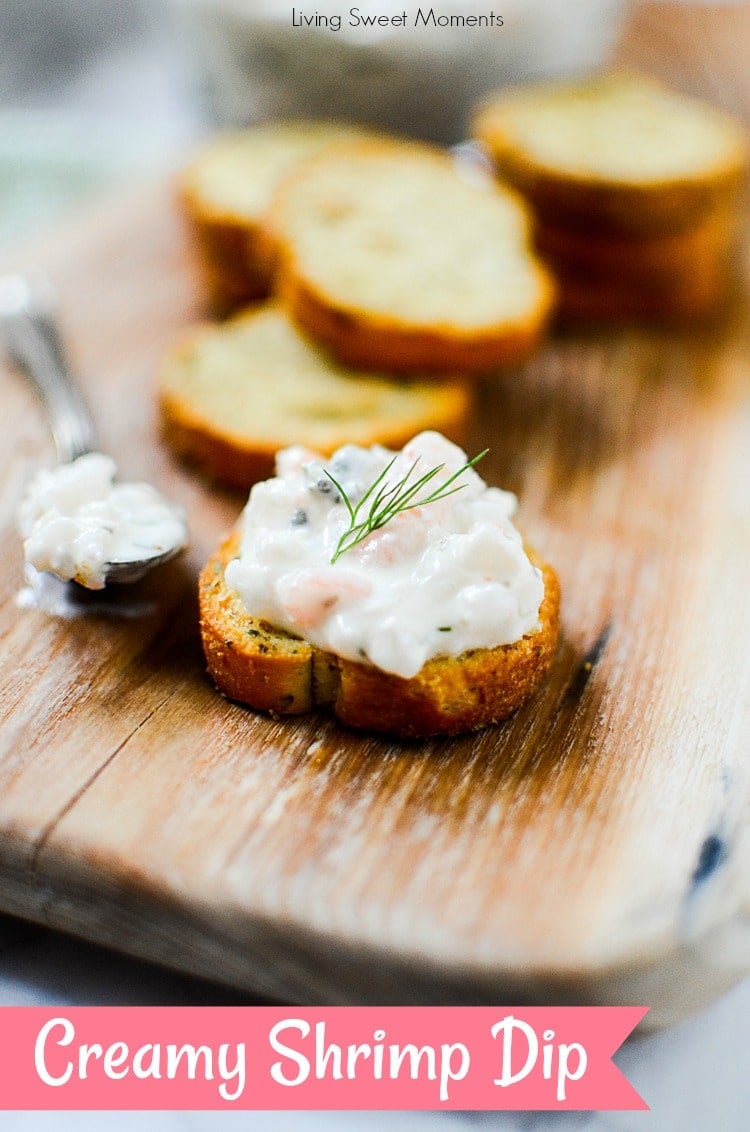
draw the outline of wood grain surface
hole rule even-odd
[[[0,371],[4,455],[0,510],[0,908],[260,994],[308,1002],[498,1002],[504,999],[650,1003],[652,1025],[677,1017],[705,1001],[750,967],[750,322],[744,289],[719,324],[670,333],[643,330],[557,335],[529,367],[480,387],[471,451],[491,445],[483,474],[520,494],[523,533],[559,570],[563,587],[563,636],[553,673],[539,695],[509,723],[462,739],[406,744],[348,732],[321,714],[279,723],[221,699],[205,679],[197,632],[195,584],[199,567],[237,516],[242,500],[213,491],[173,460],[159,441],[152,388],[159,358],[176,333],[201,312],[169,193],[162,188],[111,205],[16,256],[8,266],[44,270],[61,290],[66,338],[100,426],[101,446],[117,458],[123,474],[151,479],[189,508],[193,544],[188,554],[123,596],[92,599],[70,620],[17,606],[23,566],[12,514],[26,480],[54,455],[41,411],[17,374]],[[750,116],[748,8],[697,16],[678,4],[639,9],[622,53]]]

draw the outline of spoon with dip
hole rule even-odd
[[[136,582],[152,569],[176,556],[188,543],[184,509],[170,502],[149,483],[115,483],[116,467],[113,459],[96,451],[94,426],[88,408],[66,364],[56,323],[54,292],[49,284],[19,275],[0,276],[0,332],[7,354],[28,379],[46,409],[58,456],[58,467],[40,470],[28,486],[17,514],[27,562],[40,571],[48,571],[65,580],[73,580],[90,589],[102,589],[107,585]]]

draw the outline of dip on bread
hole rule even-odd
[[[416,675],[428,659],[510,644],[539,629],[539,610],[545,593],[542,571],[531,562],[513,522],[516,496],[484,483],[462,450],[436,432],[422,432],[397,454],[377,445],[367,449],[347,444],[326,461],[308,449],[293,446],[278,453],[276,477],[254,486],[241,521],[241,552],[225,569],[226,586],[238,594],[249,614],[338,656],[375,667],[407,679]],[[379,498],[386,508],[402,499],[406,505],[369,532],[366,522]],[[409,498],[405,493],[433,468],[439,471]],[[440,488],[455,476],[441,496]]]

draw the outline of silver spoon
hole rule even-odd
[[[56,307],[54,291],[46,280],[33,280],[22,275],[7,275],[0,278],[0,326],[7,354],[28,379],[45,407],[60,464],[67,464],[95,449],[95,431],[91,415],[66,363],[56,321]],[[107,562],[105,566],[106,584],[136,582],[153,568],[171,559],[183,549],[183,544],[136,560]]]

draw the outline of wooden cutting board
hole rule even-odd
[[[522,530],[559,569],[564,591],[562,639],[554,671],[540,694],[508,724],[457,740],[407,744],[348,732],[323,715],[279,723],[221,699],[204,676],[196,623],[195,581],[200,565],[238,513],[242,500],[211,490],[171,459],[159,442],[153,395],[154,373],[165,347],[200,311],[168,190],[153,190],[108,207],[16,257],[10,266],[44,270],[60,288],[65,332],[100,427],[102,447],[116,456],[124,475],[149,478],[188,507],[193,531],[191,552],[126,595],[67,620],[17,605],[23,566],[12,513],[26,481],[53,453],[41,411],[17,374],[0,372],[4,445],[0,547],[0,908],[151,959],[273,997],[312,1002],[494,1002],[510,999],[650,1003],[652,1024],[678,1016],[716,993],[750,967],[750,316],[742,297],[718,327],[674,333],[642,330],[557,336],[528,368],[482,386],[471,450],[492,446],[482,470],[492,481],[520,492]],[[737,54],[748,11],[716,13],[692,30],[700,67],[675,29],[681,5],[640,12],[626,50],[631,58],[646,51],[670,77],[748,111],[750,83]]]

